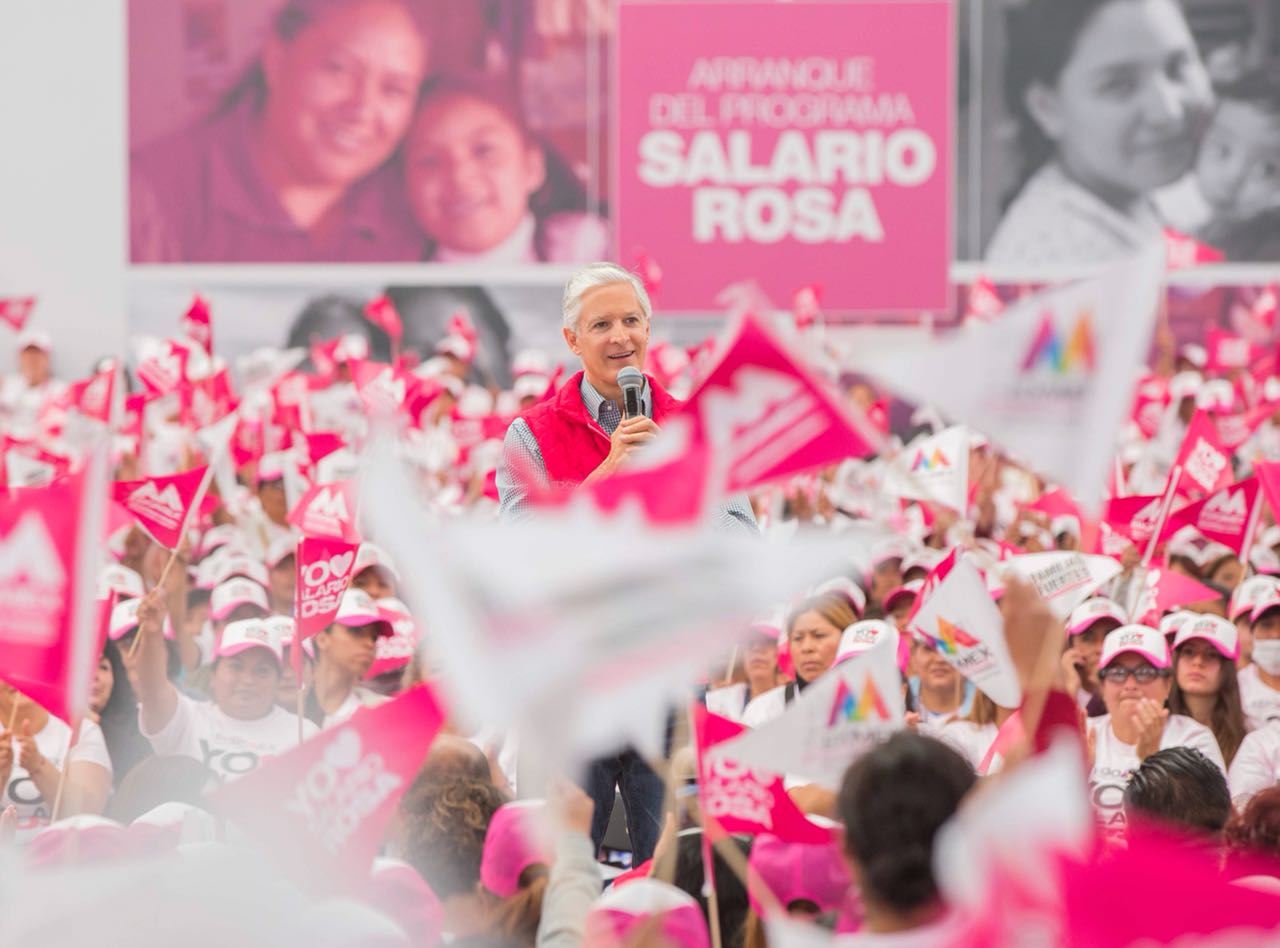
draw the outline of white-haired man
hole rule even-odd
[[[566,284],[563,301],[563,336],[570,350],[581,360],[583,370],[563,384],[555,396],[533,407],[512,423],[505,437],[503,460],[497,475],[501,515],[511,518],[522,513],[530,487],[573,487],[591,483],[618,471],[636,449],[653,440],[663,420],[680,409],[680,404],[647,375],[641,396],[642,415],[622,420],[622,394],[617,382],[618,372],[627,365],[643,371],[650,332],[651,304],[641,281],[631,272],[613,263],[592,263],[578,270]],[[721,520],[755,531],[755,519],[745,496],[727,502],[721,510]]]

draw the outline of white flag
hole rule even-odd
[[[1091,512],[1100,509],[1117,435],[1130,410],[1136,377],[1149,348],[1164,269],[1163,258],[1153,252],[1137,257],[1097,277],[1033,295],[1007,308],[996,321],[956,331],[931,344],[914,347],[905,354],[867,353],[864,369],[909,400],[940,405],[948,415],[975,428],[1074,495]]]
[[[969,434],[965,426],[954,426],[936,434],[918,438],[906,446],[885,468],[884,489],[896,496],[936,502],[964,514],[968,507],[968,482]]]
[[[781,716],[714,748],[710,752],[761,770],[786,774],[836,790],[849,763],[903,726],[904,708],[900,675],[896,661],[897,637],[886,637],[871,648],[838,665],[809,685]]]
[[[654,529],[639,516],[609,519],[578,504],[513,524],[448,517],[435,524],[418,502],[402,467],[383,450],[374,450],[362,487],[362,509],[371,536],[393,556],[403,576],[407,601],[423,622],[430,659],[443,667],[442,687],[453,708],[469,726],[506,730],[523,723],[528,743],[539,742],[539,755],[567,766],[633,744],[642,752],[659,757],[669,708],[685,703],[690,688],[712,662],[729,653],[758,613],[839,572],[848,555],[848,543],[835,536],[804,536],[787,545],[764,543],[744,532],[688,526]]]
[[[958,557],[948,570],[935,572],[938,583],[922,602],[910,621],[910,630],[933,644],[941,656],[1002,708],[1019,708],[1022,698],[1021,687],[1005,641],[1003,619],[976,567],[967,557]]]
[[[1121,571],[1121,564],[1113,557],[1062,551],[1017,555],[1000,564],[1003,570],[1033,584],[1058,618],[1065,621],[1075,608]]]

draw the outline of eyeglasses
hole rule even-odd
[[[1149,665],[1142,665],[1133,668],[1115,665],[1099,670],[1098,675],[1100,679],[1122,685],[1131,675],[1138,684],[1147,684],[1161,677],[1167,676],[1168,672]]]

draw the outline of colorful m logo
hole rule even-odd
[[[888,711],[872,677],[868,674],[860,697],[851,691],[843,679],[839,681],[838,686],[828,718],[828,728],[833,727],[839,724],[865,721],[871,718],[884,719],[889,717]]]
[[[1090,314],[1086,311],[1077,316],[1071,332],[1065,343],[1055,326],[1052,313],[1045,312],[1032,345],[1025,356],[1022,366],[1023,373],[1039,367],[1047,368],[1057,375],[1094,371],[1095,363],[1094,336]]]
[[[911,466],[911,472],[940,470],[950,467],[950,462],[940,449],[935,447],[927,456],[923,449],[918,450]]]
[[[980,645],[980,642],[968,634],[962,629],[939,616],[937,620],[938,632],[935,640],[938,650],[948,655],[956,655],[960,648],[970,648]]]

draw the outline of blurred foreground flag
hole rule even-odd
[[[1088,512],[1099,510],[1114,451],[1114,440],[1131,407],[1138,368],[1144,363],[1151,337],[1165,264],[1159,254],[1147,253],[1091,279],[1036,294],[1013,304],[995,321],[958,331],[903,355],[875,354],[862,367],[908,400],[945,406],[948,415],[973,427],[1073,494]]]

